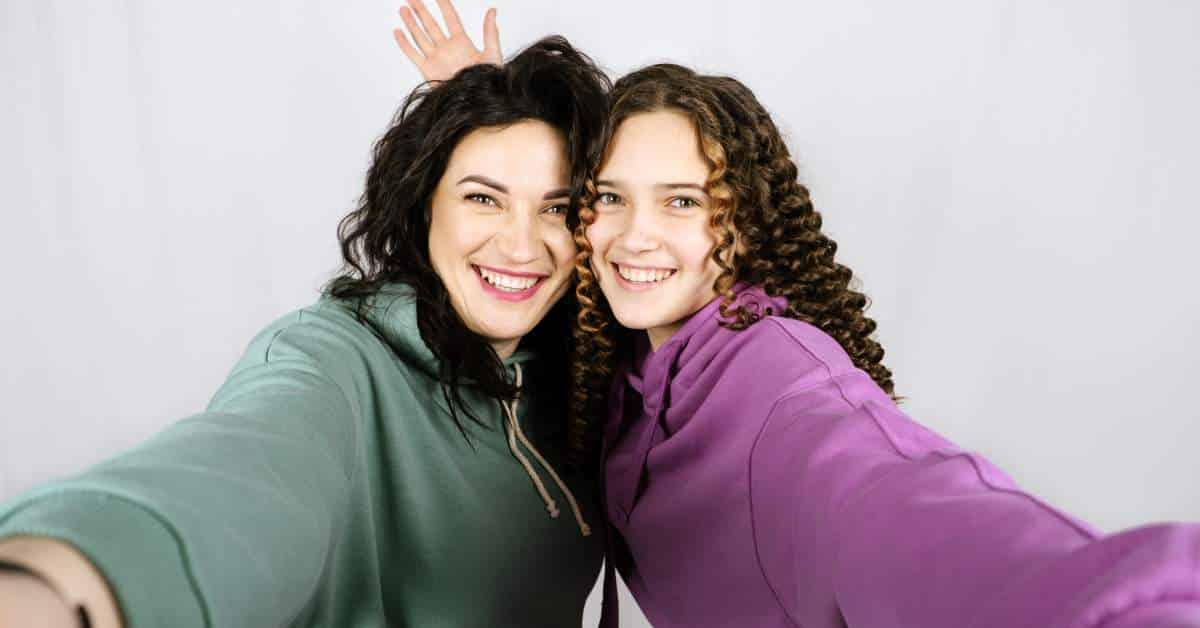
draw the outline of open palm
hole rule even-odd
[[[399,13],[408,30],[407,36],[403,28],[393,29],[393,35],[400,48],[421,73],[425,80],[447,80],[463,68],[482,63],[501,64],[502,60],[495,8],[489,9],[484,20],[483,50],[479,50],[465,32],[460,19],[450,0],[437,0],[449,34],[445,33],[421,0],[408,0],[409,6],[400,7]]]

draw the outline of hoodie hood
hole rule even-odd
[[[748,337],[723,326],[720,311],[721,297],[716,297],[693,315],[672,337],[655,351],[651,350],[645,333],[638,334],[632,357],[618,372],[610,397],[610,412],[605,429],[604,448],[610,512],[617,523],[626,522],[641,490],[650,452],[673,437],[707,405],[723,369],[708,367],[729,359],[731,348]],[[769,296],[761,287],[740,283],[735,286],[734,306],[743,306],[763,317],[786,312],[787,299]]]
[[[364,301],[363,315],[405,362],[436,379],[439,377],[439,361],[422,337],[418,326],[415,290],[409,284],[394,282],[382,285],[377,293]],[[513,355],[502,360],[509,378],[513,380],[515,376],[514,365],[526,363],[534,359],[533,353],[519,348]],[[353,304],[342,301],[342,307],[353,308]],[[470,386],[471,380],[464,378],[463,383]],[[336,301],[330,296],[324,298]]]
[[[698,376],[711,361],[716,352],[726,345],[716,339],[738,333],[724,327],[720,313],[721,297],[716,297],[693,315],[676,333],[655,351],[651,349],[647,334],[637,334],[632,358],[624,375],[625,382],[642,397],[645,406],[655,409],[660,408],[669,384],[673,395],[686,395]],[[732,307],[742,307],[763,317],[786,312],[787,300],[781,297],[771,297],[760,287],[740,282],[734,287],[735,296]]]

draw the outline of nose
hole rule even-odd
[[[633,253],[649,251],[658,248],[661,242],[661,227],[654,212],[643,208],[633,207],[631,211],[625,212],[627,218],[623,230],[618,239],[618,245]]]
[[[524,264],[533,262],[537,259],[542,248],[542,238],[536,220],[527,214],[531,212],[514,211],[509,214],[504,226],[497,235],[496,240],[500,252],[506,259],[514,264]]]

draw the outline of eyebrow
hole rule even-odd
[[[509,191],[507,187],[501,183],[482,175],[467,175],[460,179],[456,184],[461,184],[467,182],[475,182],[497,190],[503,193],[507,194]]]
[[[494,189],[505,194],[509,194],[509,189],[503,184],[495,180],[482,175],[466,175],[456,183],[459,184],[473,182],[478,183]],[[548,192],[543,196],[543,200],[548,200],[570,196],[570,189],[565,187],[552,190]]]
[[[660,189],[693,189],[707,194],[707,192],[704,186],[699,184],[682,182],[674,182],[670,183],[656,183],[653,187]],[[596,183],[599,186],[622,187],[620,183],[612,180],[597,180]]]

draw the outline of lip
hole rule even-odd
[[[527,300],[533,296],[545,282],[548,276],[541,274],[516,272],[472,264],[472,269],[483,289],[486,293],[500,300],[510,302],[519,302]],[[502,291],[483,278],[480,269],[484,269],[494,272],[519,277],[526,277],[537,278],[534,284],[527,289],[517,292]]]
[[[521,277],[544,278],[550,276],[545,273],[541,273],[523,272],[494,267],[492,267],[476,264],[472,265],[478,269],[485,269],[495,273],[504,274],[516,277]]]
[[[619,264],[624,267],[642,270],[673,270],[672,274],[665,279],[652,283],[637,283],[631,282],[623,277],[618,270],[616,262],[609,262],[615,279],[620,286],[626,290],[634,292],[644,292],[656,289],[664,284],[677,274],[678,269],[672,269],[645,267],[640,267],[627,264]]]
[[[612,261],[614,262],[609,262],[614,266],[621,266],[632,269],[641,270],[657,271],[659,270],[674,271],[678,270],[676,268],[662,267],[656,267],[642,266],[620,262]]]

